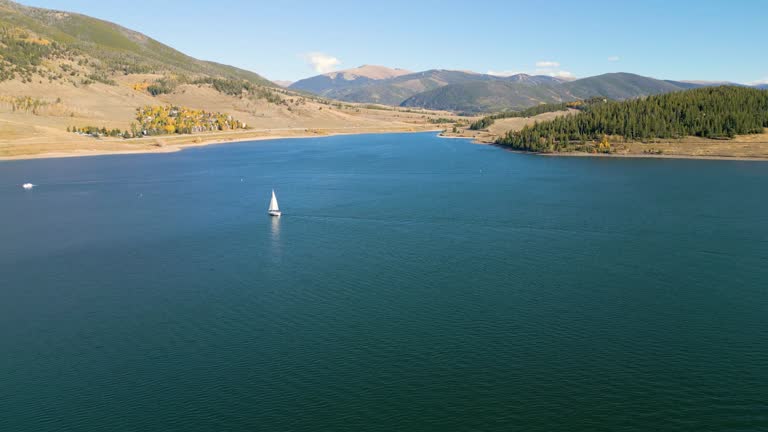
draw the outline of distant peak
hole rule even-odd
[[[385,66],[364,64],[356,68],[349,69],[331,72],[324,75],[334,79],[341,77],[347,80],[353,80],[362,77],[374,80],[378,80],[391,78],[412,73],[411,71],[397,68],[390,68]]]

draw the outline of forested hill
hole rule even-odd
[[[673,139],[689,136],[717,139],[729,139],[737,135],[762,133],[768,125],[768,91],[742,87],[723,86],[701,88],[631,100],[593,105],[578,115],[560,117],[512,132],[497,140],[497,144],[520,150],[545,152],[589,149],[598,141],[606,141],[608,137],[620,137],[625,140]]]

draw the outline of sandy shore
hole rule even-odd
[[[605,158],[632,158],[655,159],[682,159],[705,160],[732,161],[746,161],[763,162],[768,161],[768,157],[748,157],[740,156],[704,155],[686,155],[664,154],[634,154],[630,153],[624,154],[597,154],[577,152],[570,152],[568,153],[531,153],[539,156],[558,157],[582,157]]]
[[[529,152],[511,149],[491,142],[475,139],[467,136],[453,135],[446,136],[441,134],[439,137],[449,139],[470,139],[472,144],[494,146],[509,152],[536,156],[555,157],[582,157],[605,158],[632,158],[655,159],[681,159],[704,160],[733,161],[746,161],[763,162],[768,161],[768,156],[739,156],[717,155],[697,155],[675,154],[624,153],[613,153],[609,154],[601,153],[569,152],[555,153]]]
[[[640,153],[624,153],[620,154],[614,153],[610,154],[600,153],[571,152],[553,153],[529,152],[507,148],[497,144],[477,141],[473,141],[473,144],[493,146],[512,153],[525,154],[534,156],[553,157],[571,157],[594,158],[621,158],[644,159],[679,159],[702,160],[731,161],[743,161],[764,162],[768,161],[768,157],[755,157],[712,155],[654,154]]]
[[[443,135],[438,135],[442,138],[454,138],[471,139],[472,144],[494,146],[513,153],[525,154],[537,156],[556,157],[582,157],[605,158],[632,158],[655,159],[681,159],[704,160],[731,161],[746,161],[763,162],[768,161],[768,155],[758,155],[752,156],[735,154],[734,156],[718,154],[701,155],[693,154],[676,154],[672,153],[662,154],[640,153],[627,152],[623,153],[612,153],[608,154],[602,153],[570,152],[553,153],[533,152],[529,152],[511,149],[485,140],[474,139],[470,136],[452,135],[447,136]],[[764,154],[768,153],[768,143],[757,143],[751,142],[752,146],[756,144],[762,147],[754,150],[760,151]],[[738,141],[733,144],[744,144]],[[657,147],[666,143],[658,143]]]
[[[472,144],[496,146],[504,150],[516,153],[550,157],[632,158],[661,159],[676,159],[768,162],[768,156],[745,156],[630,153],[597,154],[580,152],[554,153],[539,153],[514,150],[485,141],[481,141],[468,136],[439,134],[443,129],[410,127],[377,128],[351,127],[349,128],[321,129],[291,128],[191,135],[178,135],[126,140],[117,139],[100,141],[95,139],[83,138],[91,143],[100,142],[107,144],[104,149],[80,149],[69,151],[47,152],[9,156],[0,156],[0,161],[116,155],[164,153],[177,152],[189,148],[239,142],[284,139],[316,138],[343,135],[377,134],[384,133],[404,133],[437,132],[439,138],[472,140]],[[136,149],[109,149],[109,143],[119,143],[122,147],[136,145]]]
[[[451,139],[458,139],[471,140],[474,138],[470,137],[457,135],[445,135],[441,133],[440,132],[437,136],[440,138]],[[472,143],[483,144],[492,144],[490,143],[486,143],[476,142],[476,140],[473,140]]]
[[[410,127],[377,128],[355,127],[349,128],[319,129],[293,128],[208,134],[163,136],[149,138],[122,140],[104,140],[105,144],[114,143],[119,143],[123,145],[136,145],[136,149],[123,150],[106,148],[97,150],[89,149],[82,149],[69,151],[47,152],[9,156],[0,156],[0,161],[15,160],[42,159],[114,155],[164,153],[176,152],[189,148],[239,142],[284,139],[316,138],[343,135],[397,133],[438,132],[442,129]],[[90,141],[92,138],[83,138]]]

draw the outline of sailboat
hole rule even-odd
[[[277,217],[281,216],[281,212],[279,209],[278,204],[274,190],[272,190],[272,195],[269,206],[268,213],[271,216],[277,216]]]

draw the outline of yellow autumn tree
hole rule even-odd
[[[603,135],[602,139],[598,145],[598,151],[602,153],[610,153],[612,150],[611,145],[610,143],[607,135]]]

